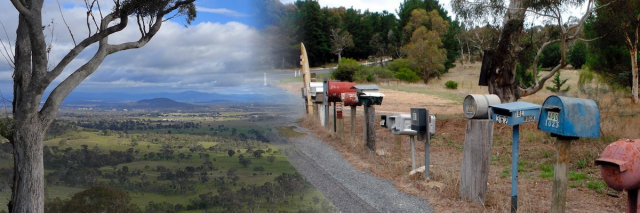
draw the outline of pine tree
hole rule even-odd
[[[566,86],[568,87],[564,89],[561,89],[563,85],[567,82],[568,79],[561,80],[560,77],[560,71],[559,71],[554,75],[554,79],[552,80],[553,86],[554,87],[548,86],[546,86],[546,89],[555,93],[565,93],[569,91],[571,87],[570,86]]]

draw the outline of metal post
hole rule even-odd
[[[427,109],[425,115],[426,113],[426,121],[427,125],[426,130],[425,151],[424,149],[425,163],[425,180],[428,181],[430,180],[430,159],[429,155],[430,151],[430,139],[431,135],[429,131],[431,131],[428,129],[430,129],[428,125],[432,122],[430,122],[429,110]]]
[[[519,125],[514,125],[513,128],[512,151],[512,166],[511,189],[511,212],[517,212],[517,208],[518,196],[517,192],[518,176],[518,166],[519,156],[518,152],[519,148]]]
[[[415,142],[414,137],[412,134],[410,137],[411,154],[412,170],[414,170],[416,169],[415,156]]]
[[[636,190],[628,190],[628,203],[627,212],[632,213],[637,213],[638,211],[638,189],[634,189]]]

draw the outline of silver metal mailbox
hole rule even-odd
[[[488,119],[489,107],[490,105],[494,105],[501,104],[500,98],[496,95],[482,94],[470,94],[465,97],[463,104],[463,110],[466,118],[471,119]]]
[[[417,131],[411,129],[411,115],[409,114],[398,114],[397,117],[392,118],[396,121],[393,122],[393,126],[391,128],[393,134],[396,135],[417,135]]]

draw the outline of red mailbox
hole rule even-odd
[[[342,101],[344,104],[344,106],[358,106],[359,104],[359,102],[358,97],[356,92],[348,92],[342,94]]]
[[[628,192],[628,212],[636,212],[640,206],[638,206],[638,190],[640,187],[640,139],[621,139],[612,143],[606,147],[600,158],[595,160],[596,165],[600,165],[601,175],[608,186],[616,190],[621,191],[623,190]]]
[[[331,102],[341,102],[341,94],[343,93],[352,92],[356,93],[356,89],[350,89],[357,84],[350,82],[328,82],[328,92],[327,90],[328,97],[328,101]]]

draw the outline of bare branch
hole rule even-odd
[[[61,6],[59,0],[56,0],[58,4],[59,9],[61,17],[62,17],[63,22],[67,28],[69,33],[70,33],[70,35],[74,44],[75,47],[77,44],[75,40],[74,36],[69,26],[66,21],[62,12]]]
[[[95,34],[83,40],[70,51],[63,58],[54,69],[49,72],[47,76],[47,82],[49,83],[55,79],[65,68],[68,64],[72,61],[88,46],[99,41],[105,37],[116,32],[120,31],[125,28],[127,24],[126,16],[119,24],[106,28]],[[105,17],[102,21],[102,25],[106,26],[117,17],[117,14],[111,13]]]
[[[1,25],[5,34],[9,47],[9,48],[11,55],[14,55],[13,48],[11,44],[9,36],[5,27],[3,23],[1,22],[3,21],[0,21],[0,25]]]
[[[19,12],[21,14],[29,19],[32,19],[32,15],[30,10],[23,5],[22,4],[19,0],[11,0],[11,1],[14,6]]]

